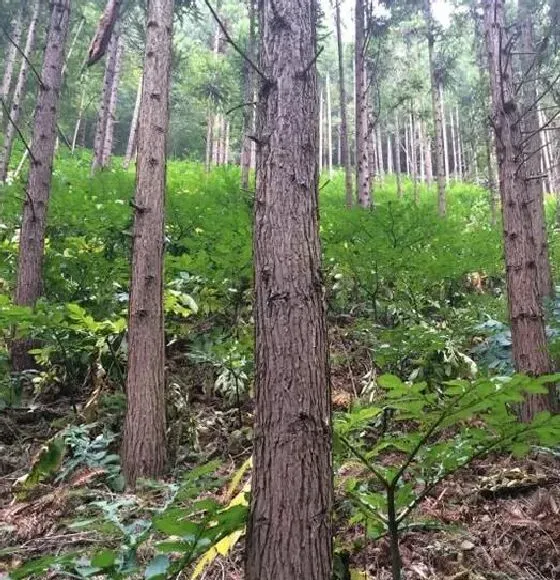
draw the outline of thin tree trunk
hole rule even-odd
[[[42,83],[39,85],[35,117],[30,168],[26,196],[23,206],[23,213],[20,237],[18,271],[14,302],[18,305],[33,306],[42,293],[42,269],[47,211],[49,201],[56,133],[56,122],[61,84],[61,72],[63,64],[64,52],[69,25],[70,9],[70,0],[59,0],[53,3],[41,74]],[[12,346],[12,366],[15,371],[21,371],[33,365],[33,359],[28,353],[30,342],[23,340],[16,340]]]
[[[21,41],[23,22],[24,3],[22,2],[19,7],[15,17],[12,23],[10,35],[14,43],[7,41],[7,53],[5,56],[5,61],[2,82],[0,86],[0,98],[8,105],[9,98],[13,77],[13,70],[15,65],[17,53],[16,45],[19,46]],[[0,105],[0,127],[2,126],[4,110]]]
[[[425,143],[425,159],[426,179],[428,188],[431,188],[432,183],[433,179],[432,158],[432,144],[430,135],[428,130],[425,128],[424,133]],[[424,127],[426,125],[423,123]]]
[[[214,121],[214,117],[210,111],[210,104],[209,106],[209,111],[207,117],[207,122],[206,145],[206,159],[205,166],[207,174],[210,171],[212,163],[212,147],[213,143]]]
[[[541,142],[540,138],[536,83],[530,80],[537,73],[533,68],[536,48],[534,38],[532,15],[534,8],[534,2],[525,0],[518,0],[519,20],[521,24],[522,64],[524,83],[522,87],[522,95],[524,110],[522,128],[527,136],[523,153],[526,176],[528,180],[527,187],[534,202],[530,205],[533,212],[533,234],[537,248],[537,275],[539,291],[541,299],[554,296],[554,285],[552,277],[549,255],[548,237],[545,218],[540,173]]]
[[[531,206],[535,203],[532,192],[528,186],[526,165],[522,162],[523,148],[523,138],[520,111],[513,86],[513,78],[509,43],[503,41],[506,37],[504,0],[485,0],[485,24],[488,52],[496,149],[500,175],[508,303],[512,338],[512,352],[515,368],[519,372],[537,376],[551,372],[551,366],[547,345],[543,312],[540,299],[536,268],[538,257],[538,249],[533,233],[533,223],[534,216]],[[538,411],[554,408],[551,390],[551,400],[541,395],[527,395],[520,412],[521,420],[530,421]]]
[[[393,169],[393,152],[391,142],[391,138],[390,133],[387,129],[387,141],[386,145],[387,149],[387,173],[389,174],[393,174],[394,170]]]
[[[124,474],[129,485],[134,485],[138,477],[157,477],[163,473],[166,461],[165,374],[163,294],[164,220],[164,206],[166,179],[166,147],[168,128],[168,109],[174,0],[151,0],[148,2],[143,87],[139,118],[132,265],[130,292],[128,338],[127,409],[123,434],[122,461]]]
[[[324,125],[324,107],[323,90],[322,85],[320,89],[319,104],[319,151],[318,155],[319,167],[319,174],[321,175],[323,171],[323,159]]]
[[[114,132],[114,128],[116,120],[116,111],[118,95],[118,88],[120,77],[121,64],[124,45],[122,37],[118,35],[114,67],[114,72],[113,76],[106,122],[105,136],[101,165],[104,168],[108,167],[111,157],[113,149]]]
[[[19,123],[23,101],[25,94],[27,78],[29,67],[28,62],[32,55],[35,46],[36,30],[40,7],[40,0],[35,0],[31,17],[29,24],[24,52],[15,89],[13,95],[10,114],[11,120],[7,125],[2,152],[0,159],[0,181],[4,182],[7,176],[11,155],[13,143],[16,133],[16,127]]]
[[[329,178],[333,179],[332,178],[333,174],[333,146],[332,123],[332,114],[331,91],[330,76],[327,71],[326,80],[327,102],[327,136],[328,156]]]
[[[443,87],[440,83],[439,88],[439,92],[440,98],[439,100],[441,108],[442,130],[443,134],[444,156],[444,163],[446,186],[449,186],[450,177],[449,162],[449,153],[448,140],[446,119]]]
[[[80,35],[84,25],[85,21],[85,17],[82,16],[79,23],[71,42],[69,48],[68,52],[66,56],[62,71],[62,77],[64,78],[67,71],[69,61],[72,55],[76,42]]]
[[[247,191],[249,184],[249,175],[251,163],[251,155],[252,141],[248,136],[249,132],[254,130],[254,124],[255,106],[247,104],[252,101],[254,90],[254,76],[252,67],[244,60],[244,92],[245,106],[243,107],[242,128],[241,178],[241,188]],[[255,0],[248,0],[249,26],[249,35],[248,44],[246,50],[249,57],[254,59],[255,54]]]
[[[410,142],[412,158],[411,159],[412,172],[413,188],[413,198],[416,205],[419,201],[418,192],[418,186],[417,173],[418,169],[417,150],[417,144],[415,131],[414,107],[411,103],[411,112],[409,116],[410,134]]]
[[[405,120],[405,140],[406,162],[406,169],[407,177],[410,177],[411,173],[411,165],[410,142],[410,138],[408,125]]]
[[[444,216],[446,213],[446,186],[443,133],[442,107],[439,88],[441,84],[435,62],[434,47],[434,26],[431,3],[431,0],[424,0],[424,8],[428,40],[428,50],[430,70],[431,90],[432,110],[434,126],[435,156],[436,163],[435,170],[437,176],[438,194],[438,208],[440,215]]]
[[[382,138],[381,125],[379,121],[376,124],[376,145],[378,160],[378,172],[380,180],[383,180],[385,169],[383,153]]]
[[[119,23],[117,22],[115,26],[106,57],[102,92],[99,109],[96,127],[93,156],[91,169],[92,173],[103,166],[103,154],[105,146],[107,123],[109,112],[112,88],[118,49]]]
[[[318,225],[318,178],[317,155],[318,124],[317,79],[315,62],[317,5],[315,1],[285,0],[263,0],[261,4],[261,68],[266,77],[275,80],[266,93],[260,90],[257,136],[267,135],[268,139],[260,139],[254,229],[255,313],[255,415],[251,509],[247,529],[246,580],[332,580],[332,536],[333,483],[331,449],[331,419],[327,329],[321,277],[321,258]],[[284,25],[277,25],[277,13],[281,14]]]
[[[365,32],[364,9],[364,0],[355,0],[355,95],[355,122],[356,128],[355,132],[356,150],[356,191],[358,204],[364,208],[370,207],[371,203],[369,189],[368,148],[367,144],[368,136],[368,109],[367,86],[365,59]]]
[[[420,180],[423,184],[425,181],[425,160],[424,137],[422,129],[423,125],[420,119],[416,123],[417,127],[419,156]]]
[[[138,82],[135,106],[131,123],[126,153],[123,163],[123,168],[127,169],[134,155],[137,143],[137,135],[139,114],[141,102],[142,93],[143,75],[140,75],[139,82]]]
[[[401,167],[400,134],[399,120],[398,113],[396,110],[395,113],[395,167],[397,187],[397,196],[399,199],[402,198]]]
[[[456,123],[457,145],[457,159],[459,176],[459,180],[463,181],[463,167],[462,154],[461,135],[460,124],[459,109],[457,105],[456,110]]]
[[[85,78],[81,77],[82,88],[79,109],[73,133],[71,152],[74,153],[76,147],[78,134],[80,129],[85,111],[86,87]]]
[[[229,159],[230,137],[230,124],[228,120],[226,120],[225,129],[224,152],[224,156],[223,160],[225,166],[229,164]]]
[[[451,110],[449,115],[451,138],[452,142],[453,162],[453,172],[454,180],[457,181],[458,179],[458,154],[457,156],[458,151],[456,139],[456,135],[454,118],[454,114]]]

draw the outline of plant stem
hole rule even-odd
[[[399,546],[399,528],[396,511],[395,498],[395,486],[391,485],[387,489],[386,493],[387,497],[388,531],[390,542],[392,580],[401,580],[401,573],[402,565]]]

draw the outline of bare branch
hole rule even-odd
[[[236,51],[251,67],[263,80],[265,83],[269,84],[270,80],[266,76],[254,62],[237,44],[231,37],[228,32],[225,26],[210,3],[209,0],[205,0],[205,3],[220,28],[226,39],[229,43]]]
[[[225,114],[226,116],[239,109],[248,106],[254,106],[258,104],[258,102],[257,101],[254,101],[250,102],[244,102],[237,105],[227,110]]]
[[[35,75],[41,88],[46,88],[42,80],[40,75],[28,57],[18,44],[13,39],[8,32],[4,26],[0,25],[0,28],[8,40],[16,49],[27,63]]]
[[[3,98],[0,97],[0,102],[10,122],[13,126],[18,134],[31,159],[36,163],[36,159],[33,154],[17,124],[13,120],[11,116],[8,108]]]

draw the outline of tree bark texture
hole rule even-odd
[[[106,140],[107,120],[108,120],[115,69],[117,59],[119,30],[119,22],[117,22],[114,28],[113,35],[110,41],[106,56],[103,85],[96,127],[92,165],[92,172],[103,167],[103,156]]]
[[[366,208],[370,207],[371,203],[369,188],[368,145],[368,109],[367,86],[365,59],[365,13],[364,0],[355,0],[355,114],[356,166],[356,188],[357,200],[360,206]]]
[[[103,149],[101,161],[101,165],[104,169],[109,165],[113,149],[114,135],[114,129],[116,121],[116,114],[121,66],[124,47],[122,36],[119,35],[116,41],[116,50],[113,75],[108,108],[106,119],[106,124]]]
[[[518,372],[537,376],[550,372],[551,367],[547,346],[544,320],[537,279],[537,264],[538,248],[533,234],[534,230],[533,192],[528,186],[526,167],[522,160],[523,138],[521,127],[521,114],[513,87],[512,68],[505,28],[504,0],[485,0],[485,24],[493,110],[492,119],[495,133],[496,149],[500,178],[508,303],[512,338],[512,351],[514,364]],[[552,393],[550,398],[540,395],[528,395],[520,410],[521,420],[529,421],[540,410],[553,408]]]
[[[156,477],[162,474],[166,463],[164,345],[163,286],[164,226],[164,204],[166,180],[166,146],[168,130],[168,108],[174,0],[148,0],[147,29],[142,96],[139,118],[133,245],[128,337],[127,410],[124,428],[122,455],[124,473],[128,483],[133,486],[138,477]]]
[[[332,580],[332,537],[331,516],[333,496],[331,448],[331,420],[327,333],[321,274],[318,222],[318,95],[315,59],[317,4],[315,0],[262,0],[260,12],[260,67],[268,81],[262,80],[259,95],[257,135],[259,143],[254,232],[255,322],[256,326],[254,460],[251,509],[247,533],[246,580]]]
[[[68,33],[70,12],[70,0],[56,0],[52,5],[50,23],[46,43],[36,106],[27,191],[23,207],[20,240],[17,282],[14,302],[19,305],[33,306],[42,293],[42,269],[47,211],[49,201],[56,136],[56,123],[61,84],[61,74],[64,58],[64,50]],[[18,372],[29,367],[34,363],[28,354],[29,342],[17,340],[12,344],[12,368]]]
[[[525,137],[525,143],[523,147],[523,156],[528,189],[534,201],[531,207],[534,213],[533,220],[533,234],[537,247],[537,276],[540,298],[551,298],[554,294],[554,287],[549,256],[548,236],[544,214],[544,208],[542,188],[542,178],[537,177],[542,174],[540,164],[542,152],[536,82],[531,80],[538,72],[538,64],[536,71],[534,65],[536,50],[534,39],[533,20],[534,3],[527,0],[519,0],[518,5],[519,14],[518,19],[521,25],[521,54],[522,73],[524,81],[521,92],[523,103],[523,129]]]
[[[2,151],[0,159],[0,181],[4,182],[7,176],[13,143],[16,133],[16,126],[18,125],[21,115],[22,102],[25,95],[26,84],[29,67],[28,59],[30,59],[34,49],[35,45],[37,23],[39,15],[40,5],[40,0],[35,0],[28,29],[24,51],[25,58],[22,59],[17,81],[12,98],[10,109],[11,123],[9,120],[6,129]]]

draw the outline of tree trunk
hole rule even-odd
[[[391,142],[391,138],[390,133],[387,129],[386,143],[387,153],[387,173],[389,174],[393,174],[394,170],[393,169],[393,152]]]
[[[430,71],[431,89],[432,111],[434,125],[435,157],[436,162],[435,167],[437,179],[438,191],[438,208],[440,215],[444,216],[446,213],[446,187],[443,130],[442,107],[440,96],[440,87],[441,83],[435,61],[434,48],[434,25],[432,13],[431,0],[425,0],[424,8],[428,39],[428,51]]]
[[[212,163],[213,157],[213,153],[212,149],[213,143],[214,121],[214,117],[211,111],[211,106],[209,103],[209,111],[207,117],[207,122],[206,145],[206,159],[205,166],[207,174],[210,171]]]
[[[418,204],[419,199],[418,196],[418,186],[417,173],[418,169],[417,150],[417,143],[415,131],[414,107],[412,103],[411,108],[411,112],[409,117],[410,133],[411,160],[411,164],[413,185],[413,197],[415,204]]]
[[[536,83],[530,80],[539,72],[534,70],[535,48],[532,14],[534,10],[534,3],[526,0],[519,0],[518,4],[519,16],[518,20],[521,24],[521,45],[522,54],[521,58],[523,78],[522,95],[524,113],[522,129],[526,135],[523,154],[527,184],[531,197],[535,201],[530,205],[533,212],[533,234],[537,248],[537,276],[540,298],[551,298],[554,294],[554,287],[549,256],[548,238],[544,213],[542,182],[540,167],[540,159],[542,154],[537,103],[537,94]]]
[[[249,175],[251,163],[251,153],[252,141],[248,136],[249,132],[254,131],[254,117],[255,106],[247,104],[253,100],[254,86],[254,77],[253,70],[245,60],[244,62],[244,92],[245,106],[243,107],[242,128],[241,178],[241,188],[247,191],[249,184]],[[249,8],[249,35],[248,44],[246,50],[249,57],[254,59],[255,54],[255,0],[248,0]]]
[[[400,132],[398,112],[395,111],[395,167],[397,187],[397,196],[399,199],[402,198],[401,170]]]
[[[327,71],[326,81],[327,101],[327,138],[328,156],[329,178],[332,179],[333,173],[333,146],[332,123],[332,114],[331,91],[330,76]]]
[[[139,112],[141,103],[142,91],[143,75],[141,75],[138,82],[135,106],[131,123],[127,147],[125,158],[123,162],[123,168],[127,169],[129,166],[133,158],[137,143],[137,136]]]
[[[422,132],[423,124],[419,118],[416,123],[417,129],[418,140],[419,158],[420,180],[423,184],[425,181],[425,153],[424,144],[425,146],[423,131]]]
[[[226,120],[225,123],[225,132],[224,145],[223,158],[223,162],[224,166],[229,164],[229,159],[230,137],[230,124],[228,120]]]
[[[82,122],[85,111],[86,88],[85,77],[81,77],[82,88],[79,109],[73,133],[71,148],[72,155],[74,152],[76,147],[78,135]]]
[[[164,204],[166,180],[166,145],[168,130],[168,109],[174,1],[170,0],[149,0],[147,12],[146,40],[143,87],[139,118],[132,265],[130,293],[128,339],[127,408],[123,436],[122,461],[127,484],[134,485],[138,477],[157,477],[163,473],[166,461],[165,404],[163,289],[164,227]]]
[[[444,165],[446,186],[449,186],[450,171],[449,168],[449,152],[447,130],[443,87],[440,83],[439,88],[439,100],[441,109],[442,131],[443,136],[444,158]]]
[[[433,179],[432,160],[432,145],[431,138],[429,133],[425,128],[424,132],[425,144],[425,163],[426,179],[428,188],[431,188],[432,183]]]
[[[13,21],[10,33],[13,43],[7,40],[7,53],[5,57],[5,61],[2,82],[0,89],[0,97],[4,102],[7,107],[9,103],[9,95],[12,84],[13,71],[15,64],[17,53],[16,45],[20,46],[22,31],[23,21],[24,3],[22,2],[19,7],[16,15]],[[2,126],[4,110],[0,105],[0,127]]]
[[[23,206],[23,214],[21,227],[17,281],[14,302],[18,305],[33,306],[42,293],[42,268],[47,211],[49,200],[56,135],[56,121],[61,84],[61,73],[64,56],[64,49],[69,28],[70,0],[58,0],[53,3],[41,74],[42,83],[39,85],[30,160],[30,168],[26,196]],[[24,340],[16,340],[12,346],[12,366],[15,371],[20,371],[33,365],[33,358],[28,354],[29,342]]]
[[[376,145],[378,160],[378,169],[379,179],[383,180],[385,169],[383,152],[382,139],[381,125],[379,121],[376,124]]]
[[[459,110],[458,105],[456,108],[456,122],[455,127],[456,125],[457,145],[457,159],[459,176],[459,180],[463,181],[463,172],[462,165],[463,167],[462,156],[462,152],[460,123]]]
[[[367,87],[365,60],[365,32],[364,9],[364,0],[355,0],[355,108],[356,172],[356,191],[358,204],[365,209],[371,206],[369,187],[368,148],[367,144],[368,136],[368,110]]]
[[[410,177],[411,173],[411,165],[410,142],[410,138],[408,125],[405,120],[405,141],[406,163],[406,169],[407,177]]]
[[[115,25],[114,30],[106,56],[103,85],[96,127],[93,156],[91,169],[92,173],[103,166],[103,156],[106,140],[107,119],[108,119],[114,75],[118,49],[119,27],[118,21]]]
[[[102,168],[108,168],[113,150],[114,132],[114,128],[116,120],[116,112],[122,56],[124,45],[122,37],[119,35],[115,42],[117,43],[115,58],[114,69],[110,94],[109,104],[106,121],[103,151],[101,162]]]
[[[452,142],[453,162],[453,172],[454,180],[457,181],[458,179],[458,168],[457,170],[458,163],[456,135],[454,119],[454,114],[451,110],[449,115],[451,138]]]
[[[69,61],[72,55],[77,40],[80,36],[83,27],[85,22],[85,17],[82,16],[79,23],[71,42],[69,48],[68,52],[66,56],[62,71],[62,77],[64,78],[67,70]]]
[[[25,94],[26,84],[29,67],[28,61],[31,57],[35,46],[36,30],[40,7],[40,0],[35,0],[31,17],[29,24],[24,53],[25,57],[22,59],[17,82],[15,87],[10,109],[11,122],[8,121],[4,141],[2,153],[0,160],[0,181],[4,182],[7,176],[11,155],[13,143],[16,133],[16,127],[19,123],[23,101]]]
[[[262,0],[260,12],[261,50],[260,67],[267,79],[274,79],[265,92],[261,85],[258,113],[259,158],[258,162],[254,233],[255,309],[255,394],[254,457],[250,516],[248,522],[246,580],[332,580],[332,530],[331,521],[333,494],[331,447],[331,420],[327,333],[321,276],[318,207],[317,127],[318,119],[317,75],[315,61],[317,3],[313,0]]]
[[[318,155],[319,169],[319,175],[321,175],[323,170],[323,153],[324,131],[324,107],[323,90],[322,85],[320,89],[319,104],[319,151]]]
[[[500,175],[508,304],[512,338],[512,351],[515,368],[519,372],[537,376],[550,372],[551,367],[547,346],[544,319],[539,293],[536,268],[538,256],[538,249],[533,233],[533,195],[527,179],[527,169],[523,161],[523,136],[521,126],[521,112],[516,101],[511,63],[510,44],[506,40],[504,0],[485,0],[485,26],[486,30],[496,149]],[[520,415],[522,420],[529,421],[540,410],[553,408],[552,393],[550,398],[540,395],[528,395],[521,408]]]

